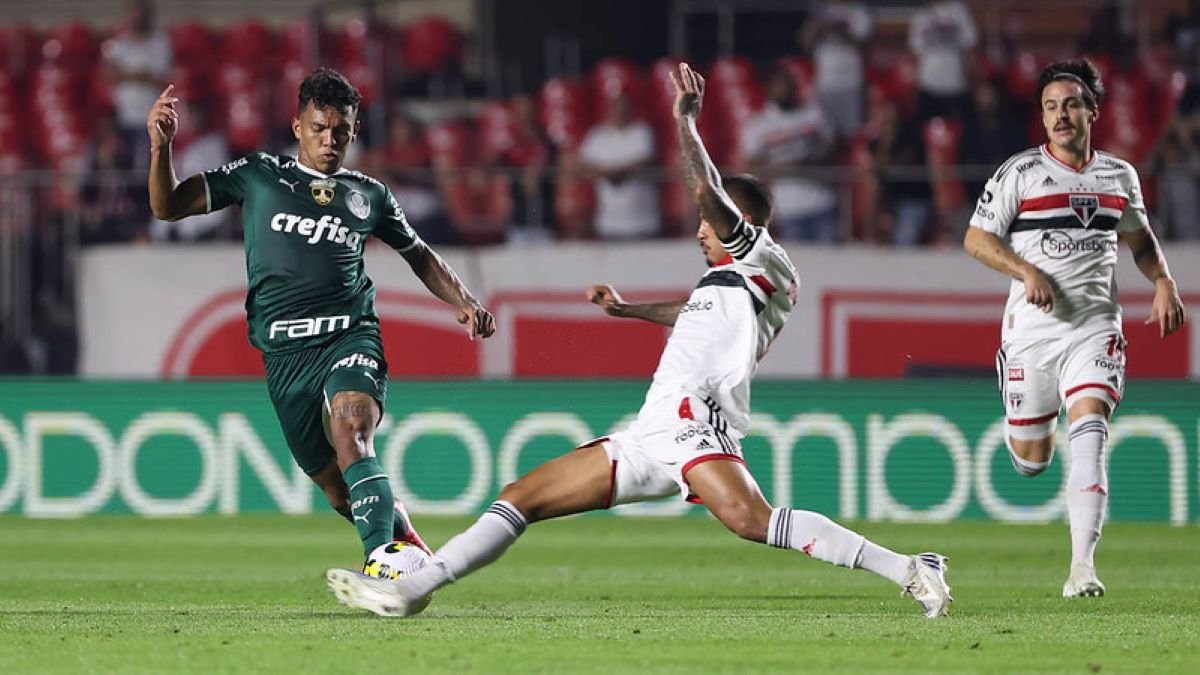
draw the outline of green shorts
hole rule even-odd
[[[331,401],[338,392],[351,391],[367,393],[379,402],[381,413],[386,401],[387,379],[387,365],[383,355],[379,326],[373,323],[360,323],[346,330],[326,344],[293,352],[264,355],[267,386],[287,444],[297,464],[309,475],[319,472],[335,458],[335,452],[325,433],[325,420]]]

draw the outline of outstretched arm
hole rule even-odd
[[[736,206],[724,190],[720,173],[707,152],[696,125],[696,119],[700,113],[705,83],[704,78],[690,68],[687,63],[680,63],[678,75],[673,72],[669,74],[675,91],[674,113],[680,138],[684,177],[700,216],[721,240],[729,239],[734,233],[734,229],[741,219],[741,215]]]
[[[173,167],[171,145],[178,129],[178,114],[174,105],[180,100],[174,96],[174,85],[168,85],[152,107],[147,117],[147,129],[151,142],[151,154],[148,179],[148,186],[151,209],[154,215],[161,220],[174,221],[188,216],[206,213],[208,207],[206,189],[202,175],[195,175],[180,183],[176,177]]]
[[[1174,281],[1168,268],[1167,263],[1157,240],[1152,231],[1147,227],[1136,231],[1120,233],[1120,238],[1126,242],[1133,253],[1135,262],[1144,276],[1154,284],[1155,292],[1150,315],[1145,324],[1158,323],[1160,328],[1160,337],[1164,337],[1178,330],[1186,321],[1186,315]]]
[[[688,301],[685,299],[653,303],[627,303],[614,288],[608,285],[594,285],[589,288],[587,294],[589,301],[599,306],[608,314],[612,316],[626,318],[637,318],[673,327],[683,305]]]
[[[456,308],[458,322],[464,325],[470,338],[491,336],[495,331],[495,321],[493,315],[481,305],[477,299],[472,295],[452,268],[434,251],[422,242],[402,254],[416,275],[435,296]]]
[[[1054,291],[1052,282],[1042,271],[1016,254],[1009,245],[996,235],[974,226],[969,226],[964,241],[964,248],[970,255],[990,268],[1024,283],[1027,302],[1036,306],[1048,313],[1053,309]]]

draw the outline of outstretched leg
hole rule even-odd
[[[1063,588],[1063,597],[1094,597],[1104,595],[1106,589],[1096,575],[1094,556],[1100,538],[1108,502],[1108,485],[1105,452],[1108,435],[1108,421],[1110,409],[1106,402],[1095,398],[1084,398],[1073,403],[1068,412],[1070,423],[1069,441],[1071,461],[1067,479],[1066,498],[1072,548],[1072,559],[1069,577]]]
[[[951,598],[944,580],[944,557],[937,554],[901,555],[883,547],[815,512],[770,507],[753,477],[740,461],[709,461],[694,466],[685,477],[692,491],[727,528],[740,537],[775,547],[798,550],[811,557],[845,567],[866,569],[891,580],[920,602],[930,618],[945,615]]]
[[[600,443],[593,443],[544,464],[504,488],[498,498],[474,524],[439,548],[428,565],[395,583],[366,579],[344,570],[330,570],[326,577],[332,590],[345,604],[386,616],[404,616],[417,613],[426,606],[431,593],[498,559],[516,540],[530,523],[607,507],[611,496],[612,464]]]

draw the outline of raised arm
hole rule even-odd
[[[1026,301],[1040,308],[1045,312],[1049,312],[1053,309],[1054,293],[1052,282],[1042,271],[1016,254],[1008,244],[998,236],[977,227],[969,226],[964,241],[964,248],[968,254],[990,268],[1025,283]]]
[[[152,107],[147,117],[147,129],[151,142],[151,153],[148,178],[149,201],[153,214],[161,220],[174,221],[188,216],[207,213],[208,208],[206,187],[202,175],[193,175],[181,183],[176,177],[173,166],[171,145],[178,129],[178,112],[174,106],[179,100],[174,94],[174,85],[168,85]]]
[[[480,304],[450,266],[434,251],[421,241],[402,254],[416,275],[435,296],[456,308],[458,322],[464,325],[470,338],[491,336],[495,331],[495,321],[493,315]]]
[[[687,302],[687,298],[676,300],[652,303],[639,303],[635,304],[626,302],[613,287],[606,285],[595,285],[588,288],[587,295],[590,302],[599,306],[608,314],[612,316],[626,318],[636,318],[668,326],[673,326],[683,305]]]
[[[735,227],[741,219],[740,212],[722,187],[722,178],[704,146],[696,125],[696,120],[701,111],[704,88],[704,78],[692,70],[687,63],[680,63],[678,75],[672,71],[670,75],[675,92],[674,114],[680,139],[684,177],[700,216],[723,241],[733,235]]]
[[[1120,233],[1120,237],[1131,249],[1136,265],[1146,278],[1154,284],[1155,292],[1150,315],[1145,323],[1158,323],[1160,328],[1160,337],[1164,337],[1178,330],[1186,321],[1186,315],[1174,281],[1170,273],[1165,257],[1155,236],[1148,226],[1138,230]]]

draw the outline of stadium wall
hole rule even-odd
[[[323,498],[289,457],[262,382],[81,381],[0,379],[0,512],[36,517],[72,517],[99,512],[160,516],[267,511],[302,513],[327,511]],[[1011,468],[1003,442],[1002,405],[993,380],[874,380],[870,381],[765,381],[756,386],[752,427],[744,443],[746,459],[770,500],[849,519],[944,522],[959,519],[1047,522],[1063,520],[1064,451],[1038,479],[1022,479]],[[639,408],[646,382],[629,380],[543,381],[409,381],[393,383],[376,447],[398,493],[415,513],[470,514],[482,511],[506,483],[544,461],[623,425]],[[1200,383],[1177,381],[1132,381],[1110,431],[1110,519],[1195,524],[1200,518]],[[680,499],[615,509],[618,515],[671,515],[701,512]],[[1065,425],[1060,425],[1060,447],[1065,447]]]
[[[409,378],[649,377],[668,333],[664,327],[609,318],[584,300],[584,288],[593,283],[611,283],[630,299],[669,299],[685,296],[703,271],[699,250],[692,242],[678,240],[634,244],[513,246],[490,249],[446,249],[442,253],[497,315],[499,331],[491,340],[469,342],[447,308],[428,294],[401,259],[383,246],[369,249],[366,268],[376,283],[390,369],[394,377]],[[895,250],[788,246],[802,277],[799,307],[761,365],[761,378],[891,378],[918,375],[988,376],[992,371],[1008,281],[956,250]],[[84,251],[78,277],[82,375],[91,378],[139,378],[252,377],[262,375],[261,359],[245,340],[245,256],[238,245],[173,247],[96,247]],[[1193,322],[1168,340],[1159,339],[1156,325],[1145,325],[1153,290],[1124,253],[1117,275],[1125,312],[1130,377],[1200,378],[1200,332]],[[1195,312],[1200,304],[1200,247],[1176,245],[1166,251],[1186,304]]]

